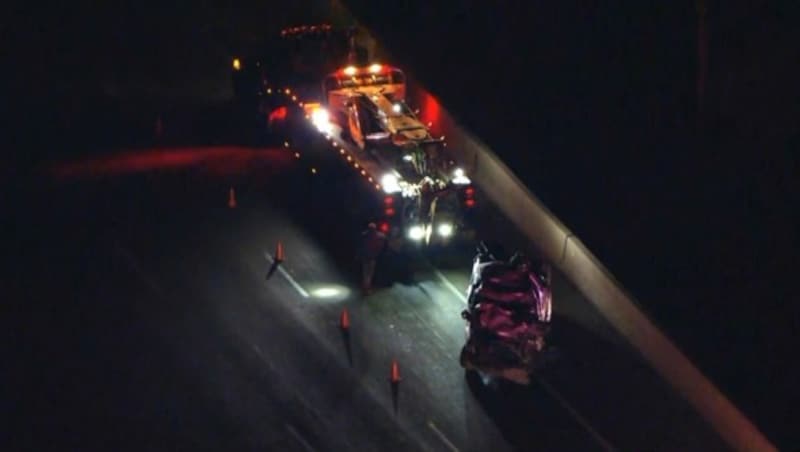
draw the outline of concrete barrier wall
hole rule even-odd
[[[761,433],[683,354],[646,316],[638,307],[634,299],[573,233],[554,216],[501,160],[485,145],[461,128],[456,121],[442,107],[439,114],[442,129],[451,133],[447,137],[448,147],[473,181],[498,208],[536,247],[584,296],[633,347],[639,351],[646,361],[698,411],[734,449],[745,451],[768,451],[777,450]]]

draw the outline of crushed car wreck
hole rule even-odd
[[[530,376],[541,363],[543,353],[547,345],[545,340],[549,332],[552,309],[551,275],[549,265],[534,262],[519,252],[506,261],[492,253],[485,243],[481,242],[474,260],[468,291],[468,308],[461,313],[466,323],[466,342],[461,351],[460,364],[468,371],[477,371],[483,378],[500,378],[520,384],[530,384]]]

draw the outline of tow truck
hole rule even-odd
[[[476,202],[474,189],[464,170],[456,166],[446,153],[446,141],[435,138],[406,103],[406,77],[401,69],[372,61],[355,39],[353,29],[337,30],[323,24],[283,29],[265,58],[237,57],[233,59],[233,77],[236,96],[245,105],[258,104],[258,115],[268,134],[278,142],[304,149],[312,148],[321,142],[335,150],[364,178],[374,197],[375,209],[382,228],[397,246],[446,246],[474,236],[471,218]]]
[[[307,105],[308,113],[317,128],[335,140],[371,179],[377,180],[385,195],[384,220],[390,224],[390,230],[412,243],[427,246],[445,246],[462,239],[472,239],[474,232],[471,222],[471,210],[475,205],[475,191],[464,171],[447,155],[444,138],[434,138],[405,101],[407,89],[405,73],[398,68],[378,63],[363,66],[349,65],[331,73],[323,80],[324,104]]]

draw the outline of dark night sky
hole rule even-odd
[[[746,410],[759,413],[768,433],[793,424],[780,402],[797,396],[794,367],[788,364],[798,323],[796,280],[800,198],[797,191],[800,103],[797,12],[790,2],[742,1],[709,3],[710,52],[706,125],[701,134],[694,130],[695,16],[694,2],[532,2],[512,1],[487,11],[484,2],[390,2],[396,10],[387,15],[385,2],[348,1],[381,38],[402,66],[415,73],[479,137],[490,144],[611,269],[724,388],[738,393]],[[169,102],[181,97],[206,102],[227,96],[229,57],[236,47],[302,15],[324,10],[325,3],[251,1],[220,9],[207,1],[151,4],[115,1],[90,6],[88,2],[53,3],[48,6],[4,5],[0,17],[2,77],[21,104],[14,112],[22,122],[61,117],[64,111],[93,109],[102,97],[145,98],[152,102]]]

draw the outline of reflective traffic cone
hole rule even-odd
[[[232,186],[229,190],[229,197],[228,204],[229,208],[235,208],[237,205],[234,188],[233,190]]]
[[[399,383],[401,379],[399,371],[399,367],[396,361],[397,360],[392,360],[390,379],[391,383],[395,384]]]
[[[278,241],[277,243],[275,255],[275,262],[279,263],[283,261],[284,261],[285,256],[284,255],[284,251],[283,246],[281,241]]]
[[[348,330],[350,326],[350,322],[348,310],[345,307],[342,311],[340,318],[340,326],[342,330]]]

